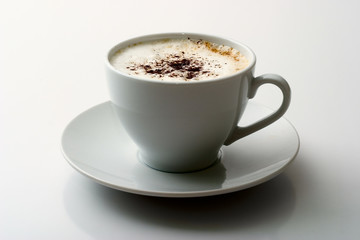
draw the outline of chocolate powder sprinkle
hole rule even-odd
[[[168,65],[173,68],[177,70],[183,69],[187,69],[185,68],[190,65],[190,60],[186,59],[181,59],[183,60],[175,60],[174,62],[174,60],[167,62]]]
[[[198,58],[194,58],[193,56],[185,57],[185,52],[181,52],[180,54],[171,54],[166,57],[161,59],[157,59],[146,63],[147,64],[138,64],[134,63],[130,66],[130,70],[137,71],[142,69],[146,74],[153,75],[159,77],[166,76],[172,78],[182,78],[186,80],[196,79],[199,75],[204,74],[209,76],[210,72],[204,68],[205,63]]]

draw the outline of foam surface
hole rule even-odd
[[[233,74],[245,68],[248,64],[248,60],[238,51],[230,47],[222,45],[217,45],[203,40],[185,39],[168,39],[138,43],[119,50],[111,57],[110,62],[117,70],[132,75],[150,79],[156,79],[164,81],[195,81],[222,77]]]

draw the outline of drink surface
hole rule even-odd
[[[237,50],[227,46],[215,44],[204,40],[185,38],[187,39],[168,39],[144,42],[137,43],[129,46],[118,51],[109,59],[114,68],[129,75],[150,79],[157,79],[163,81],[195,81],[213,79],[231,75],[247,67],[249,61]]]

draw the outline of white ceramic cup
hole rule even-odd
[[[199,170],[209,167],[221,157],[220,148],[263,128],[280,118],[286,111],[290,103],[291,93],[288,83],[280,76],[273,74],[267,74],[257,77],[253,77],[256,59],[255,55],[251,49],[240,43],[219,37],[202,34],[186,33],[164,33],[138,37],[119,43],[108,52],[106,60],[106,69],[107,79],[112,105],[125,130],[138,147],[140,160],[151,167],[162,171],[173,172],[187,172]],[[240,51],[249,61],[249,66],[233,75],[216,79],[195,81],[174,82],[153,80],[128,75],[115,69],[109,62],[110,57],[118,50],[138,42],[169,38],[188,38],[207,40],[214,43],[230,46]],[[273,84],[281,90],[283,97],[281,106],[272,114],[247,127],[239,127],[238,123],[246,108],[248,100],[254,97],[258,88],[262,85],[268,83]]]

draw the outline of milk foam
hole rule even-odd
[[[212,79],[231,75],[247,67],[249,61],[239,51],[227,46],[214,44],[203,40],[185,39],[166,39],[139,43],[131,45],[116,52],[110,59],[110,63],[119,71],[135,76],[151,79],[156,79],[164,81],[194,81]]]

